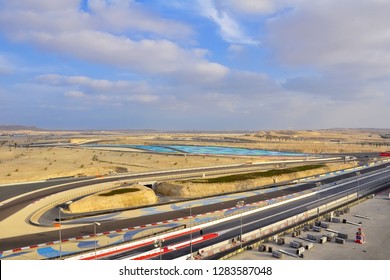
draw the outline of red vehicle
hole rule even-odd
[[[379,156],[384,157],[390,157],[390,151],[386,152],[383,152],[379,153]]]

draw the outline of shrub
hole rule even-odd
[[[107,193],[99,194],[99,196],[111,196],[119,194],[130,193],[139,191],[139,189],[133,188],[128,188],[124,189],[119,189],[113,190]]]
[[[260,178],[271,177],[298,172],[316,169],[319,168],[324,167],[324,165],[304,165],[306,166],[301,166],[283,169],[276,169],[260,172],[255,172],[243,174],[230,175],[221,177],[207,179],[191,180],[191,182],[196,183],[224,183],[241,181]]]

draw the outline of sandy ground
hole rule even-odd
[[[368,199],[350,208],[350,212],[339,217],[341,220],[345,219],[349,222],[360,224],[359,226],[346,223],[333,223],[329,222],[329,229],[348,234],[345,244],[337,244],[334,239],[323,244],[315,243],[312,248],[304,252],[304,258],[298,258],[283,254],[282,260],[390,260],[390,220],[388,216],[390,212],[390,188],[377,194],[373,199]],[[257,247],[252,250],[246,251],[231,258],[228,260],[278,260],[269,252],[259,252]],[[272,251],[281,249],[291,253],[295,253],[296,249],[289,247],[290,241],[296,240],[301,241],[305,244],[309,243],[296,237],[289,235],[285,235],[285,245],[279,245],[275,242],[266,242],[265,244],[272,247]],[[365,244],[359,244],[354,242],[355,234],[360,226],[365,234]],[[320,232],[315,232],[311,230],[307,232],[301,231],[300,237],[305,237],[309,234],[321,236],[330,232],[324,229]],[[354,216],[356,215],[368,217],[370,219]]]
[[[264,161],[277,160],[281,158],[269,157],[247,157],[179,155],[166,155],[145,153],[128,149],[107,151],[78,148],[51,147],[47,148],[17,148],[18,144],[36,143],[40,142],[83,143],[99,139],[105,143],[155,145],[162,145],[166,144],[228,146],[281,151],[292,151],[310,153],[378,152],[387,150],[390,146],[390,139],[382,139],[379,134],[384,131],[364,130],[346,130],[290,131],[264,131],[249,133],[160,133],[155,132],[147,133],[96,132],[88,134],[77,132],[0,131],[0,175],[0,184],[39,180],[65,176],[102,175],[112,172],[139,172],[232,164],[244,163],[250,161]],[[19,134],[23,133],[24,137],[6,136],[14,133]]]
[[[167,196],[184,197],[201,197],[224,193],[227,193],[237,191],[242,191],[256,189],[260,186],[264,186],[272,184],[275,182],[286,182],[301,178],[309,177],[355,167],[357,166],[355,162],[349,163],[336,163],[328,164],[324,167],[314,169],[305,171],[297,172],[270,177],[266,177],[241,181],[218,183],[202,183],[202,179],[191,181],[184,181],[180,180],[178,181],[162,182],[156,186],[156,192],[160,193]]]
[[[58,177],[84,175],[91,176],[108,174],[124,167],[129,172],[140,172],[198,167],[229,164],[236,164],[248,162],[248,158],[228,157],[196,156],[182,156],[168,155],[150,154],[139,152],[115,151],[80,149],[77,148],[73,149],[57,147],[49,148],[11,148],[2,146],[0,149],[0,184],[16,182],[40,180]],[[264,161],[271,158],[255,158]]]

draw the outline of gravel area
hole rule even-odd
[[[390,188],[375,194],[375,197],[362,201],[358,204],[351,207],[349,213],[345,213],[336,218],[340,218],[340,223],[321,221],[327,223],[329,228],[321,228],[321,232],[311,230],[307,231],[301,230],[300,235],[294,237],[290,234],[284,236],[285,241],[285,245],[278,245],[276,241],[264,243],[268,250],[260,253],[257,247],[234,256],[229,260],[277,260],[270,251],[268,247],[272,247],[272,251],[282,250],[288,254],[282,253],[282,260],[390,260],[390,221],[389,217],[390,209]],[[344,244],[339,244],[335,242],[335,237],[323,244],[313,241],[313,247],[309,249],[305,249],[300,258],[297,254],[297,249],[289,246],[291,241],[303,242],[303,247],[309,243],[311,243],[301,238],[307,238],[308,234],[318,237],[331,233],[332,232],[337,232],[349,235]],[[355,235],[358,230],[360,227],[365,235],[365,242],[361,244],[355,242]],[[342,222],[346,219],[346,223]]]

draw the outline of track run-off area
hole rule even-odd
[[[237,228],[232,237],[237,238],[253,229],[245,225],[250,223],[252,213],[266,212],[268,206],[275,209],[290,202],[303,199],[309,196],[315,199],[307,207],[316,208],[319,201],[323,204],[331,204],[325,197],[331,197],[330,193],[325,196],[326,192],[330,192],[333,186],[343,184],[350,185],[344,192],[355,193],[355,197],[367,195],[372,190],[367,187],[371,180],[380,180],[375,174],[380,173],[382,177],[389,176],[388,162],[383,161],[378,163],[328,174],[324,174],[315,178],[306,178],[300,181],[292,182],[288,185],[265,189],[195,200],[180,202],[158,206],[103,214],[97,216],[85,217],[62,222],[60,229],[46,228],[47,231],[36,233],[24,232],[25,246],[9,246],[21,237],[13,237],[2,238],[1,246],[7,245],[0,255],[0,259],[35,259],[72,258],[76,259],[115,258],[135,259],[140,258],[178,258],[182,256],[193,258],[201,258],[201,250],[210,244],[217,243],[226,238],[222,232],[227,229],[220,229],[209,232],[210,227],[219,224],[228,224],[227,228]],[[38,237],[47,238],[47,242],[34,242]],[[34,204],[28,204],[28,208],[33,208],[40,203],[34,200]],[[244,206],[237,206],[237,201],[244,201]],[[356,192],[356,182],[362,188]],[[357,171],[362,176],[357,180],[356,175]],[[315,183],[321,182],[321,190]],[[77,235],[77,232],[89,233]],[[61,231],[61,241],[58,239]],[[277,212],[284,212],[280,208]],[[269,218],[273,215],[266,214]],[[322,196],[321,200],[316,198]],[[81,181],[78,184],[87,182]],[[230,236],[226,239],[231,240]]]

